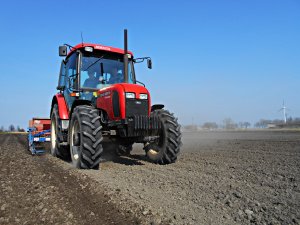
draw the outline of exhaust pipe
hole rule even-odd
[[[127,35],[127,29],[124,29],[124,82],[127,83],[128,83],[128,54],[127,56],[128,50]]]

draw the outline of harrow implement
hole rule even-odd
[[[31,153],[33,155],[40,155],[45,153],[46,149],[45,142],[50,142],[51,140],[50,128],[51,120],[46,118],[33,118],[33,119],[29,121],[28,134],[28,149]]]

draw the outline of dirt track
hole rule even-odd
[[[20,134],[12,135],[0,135],[0,224],[126,224],[300,224],[300,132],[259,131],[261,132],[214,132],[184,133],[183,140],[183,151],[177,163],[166,166],[155,165],[146,161],[139,145],[135,146],[132,157],[114,158],[102,163],[100,171],[79,171],[74,169],[66,162],[47,155],[38,157],[27,154],[25,150],[25,136]]]

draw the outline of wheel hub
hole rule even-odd
[[[155,150],[151,149],[149,151],[148,149],[148,154],[151,155],[157,155],[159,153]]]
[[[73,138],[73,145],[78,146],[80,145],[80,134],[81,133],[78,132],[74,133]]]
[[[80,147],[76,146],[73,146],[72,149],[72,154],[75,160],[78,160],[79,156],[78,149]]]

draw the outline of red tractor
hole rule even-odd
[[[82,43],[73,47],[67,44],[59,47],[59,55],[65,57],[61,64],[59,79],[57,88],[59,92],[53,97],[51,109],[51,155],[71,159],[73,164],[76,168],[91,169],[98,169],[101,158],[104,143],[113,143],[116,147],[116,152],[120,155],[129,155],[134,143],[143,143],[147,158],[154,163],[167,164],[175,162],[180,151],[181,143],[181,137],[180,126],[175,117],[160,104],[151,106],[150,94],[143,84],[137,81],[133,64],[147,60],[148,68],[152,69],[152,62],[150,57],[134,58],[133,53],[127,50],[127,30],[124,30],[124,50],[97,44]]]

